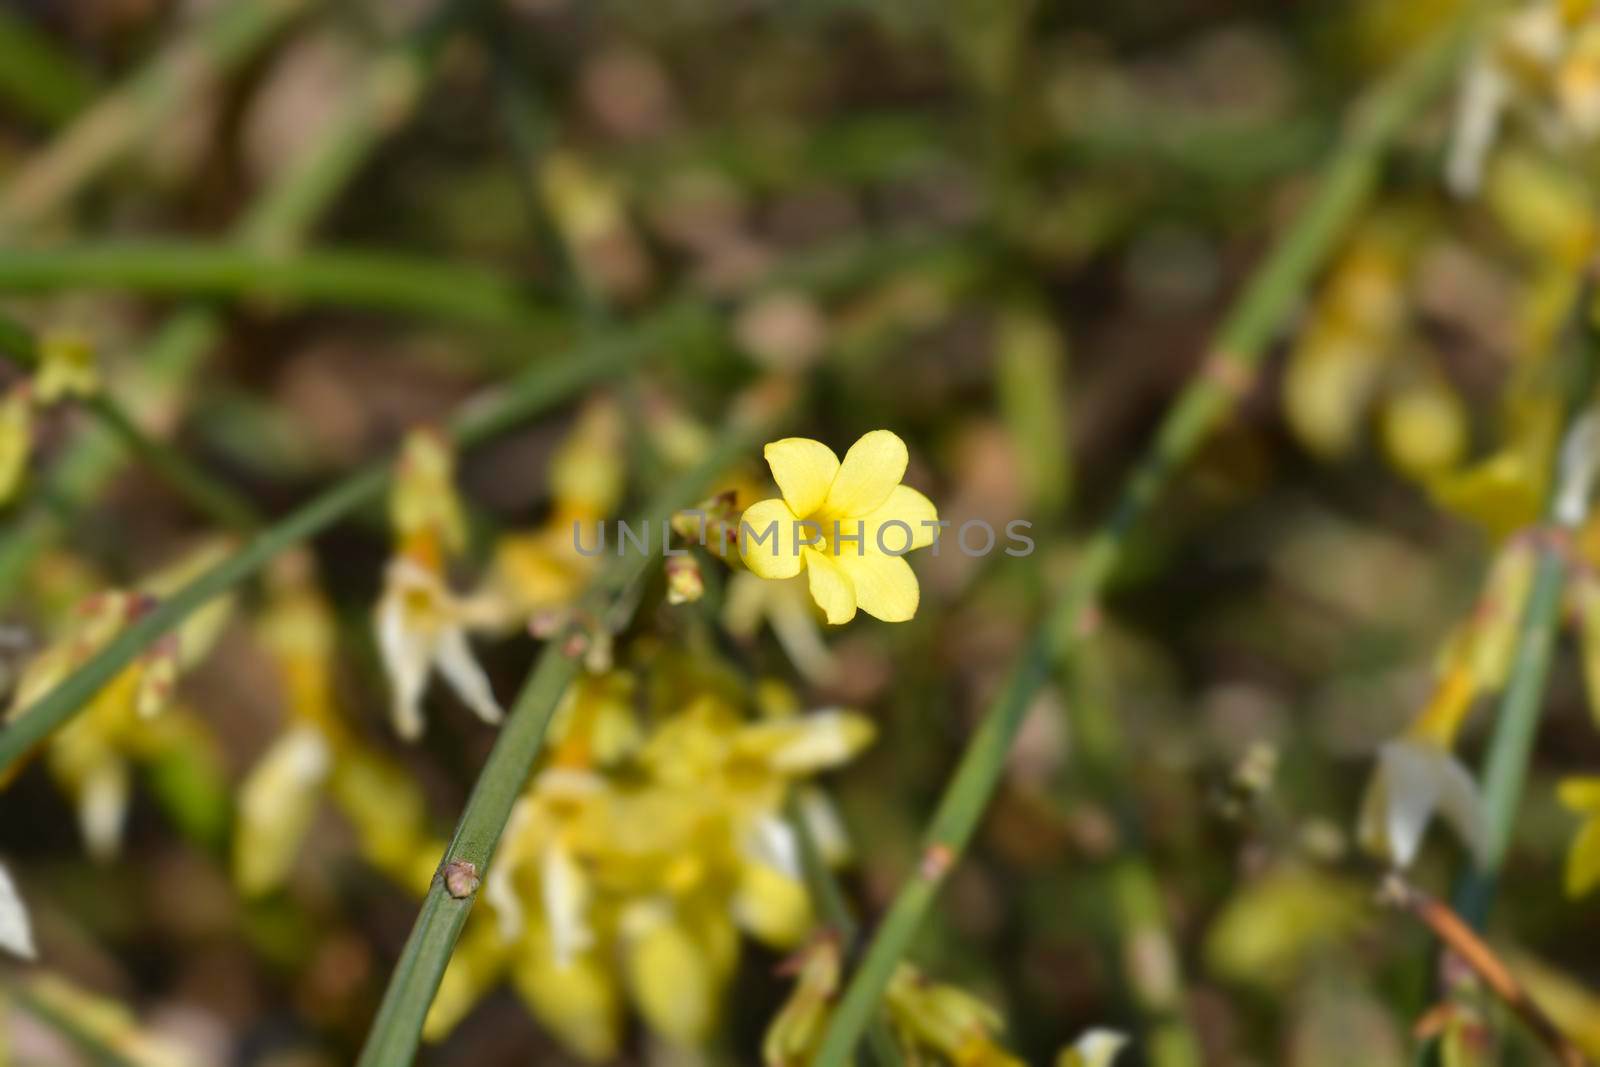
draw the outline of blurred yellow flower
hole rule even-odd
[[[769,443],[763,452],[783,496],[758,502],[745,510],[738,537],[742,559],[753,572],[766,579],[788,579],[807,572],[810,592],[831,625],[849,622],[859,609],[884,621],[899,622],[913,618],[919,603],[919,585],[903,554],[932,543],[938,517],[934,505],[921,493],[900,483],[909,460],[904,442],[889,430],[875,430],[860,437],[841,462],[825,444],[805,438],[788,438]]]
[[[504,718],[487,677],[471,650],[467,637],[470,614],[465,603],[447,588],[435,557],[403,555],[391,561],[386,571],[384,592],[374,614],[380,655],[393,687],[390,716],[399,736],[408,741],[419,739],[425,726],[421,705],[429,674],[436,668],[466,705],[486,723],[497,724]]]
[[[1011,1055],[997,1043],[996,1037],[1004,1024],[1000,1013],[990,1005],[956,986],[931,982],[909,964],[900,964],[884,995],[892,1028],[907,1048],[930,1050],[957,1067],[1024,1067],[1023,1061]]]
[[[797,976],[794,989],[767,1029],[762,1046],[764,1067],[800,1067],[808,1061],[821,1039],[832,1001],[838,990],[842,967],[842,954],[838,940],[831,936],[823,936],[811,942],[784,964],[783,971]]]
[[[0,506],[9,501],[16,493],[23,481],[32,449],[32,407],[29,385],[22,383],[12,387],[0,399]]]
[[[392,684],[391,718],[397,731],[405,740],[417,740],[425,727],[420,706],[429,675],[435,667],[468,706],[487,723],[497,724],[504,716],[466,638],[469,627],[482,624],[472,602],[456,596],[446,584],[444,555],[461,550],[465,540],[465,522],[453,482],[455,458],[443,436],[423,429],[409,434],[401,452],[390,497],[390,518],[399,546],[385,573],[385,585],[374,618],[380,657]]]
[[[85,335],[71,331],[60,331],[44,334],[39,345],[40,362],[34,378],[35,397],[40,404],[52,404],[68,397],[83,398],[91,396],[100,391],[101,383],[93,344]]]
[[[1563,806],[1584,817],[1584,821],[1570,847],[1566,860],[1565,888],[1568,895],[1574,897],[1581,896],[1600,884],[1600,778],[1569,778],[1560,783],[1558,794]]]
[[[232,609],[232,597],[221,597],[190,616],[179,628],[159,639],[88,700],[82,712],[50,736],[44,747],[45,761],[53,777],[74,802],[88,851],[94,859],[109,860],[118,853],[131,791],[130,763],[159,756],[164,738],[150,731],[151,720],[169,707],[180,672],[193,666],[211,649]],[[6,717],[14,719],[84,665],[162,596],[214,562],[225,549],[223,542],[209,542],[145,581],[136,590],[114,589],[96,593],[81,601],[63,622],[58,637],[24,665]]]

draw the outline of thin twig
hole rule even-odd
[[[1074,578],[1034,635],[970,742],[925,832],[922,862],[894,899],[850,983],[813,1062],[814,1067],[844,1067],[948,871],[967,844],[1000,777],[1008,750],[1030,703],[1059,659],[1075,652],[1105,580],[1120,557],[1127,534],[1152,504],[1175,468],[1193,453],[1249,380],[1277,328],[1376,186],[1384,150],[1400,130],[1444,85],[1471,37],[1471,24],[1464,19],[1367,97],[1312,199],[1257,273],[1218,333],[1200,372],[1170,410],[1150,451],[1125,484],[1120,503],[1080,556]]]
[[[1448,905],[1411,885],[1401,874],[1393,873],[1385,881],[1381,896],[1386,903],[1405,909],[1422,921],[1443,944],[1473,971],[1500,1000],[1516,1014],[1565,1067],[1588,1067],[1589,1060],[1541,1009],[1499,956],[1474,930],[1468,922]]]

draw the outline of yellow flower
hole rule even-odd
[[[1003,1026],[1003,1019],[996,1009],[956,986],[931,982],[910,965],[901,964],[884,995],[892,1028],[908,1048],[928,1048],[956,1067],[1023,1067],[1022,1061],[1010,1055],[994,1039]]]
[[[87,846],[92,858],[107,860],[117,853],[131,789],[130,761],[149,760],[157,751],[149,732],[151,720],[168,706],[181,669],[193,666],[211,648],[231,610],[231,597],[224,597],[189,617],[176,631],[168,633],[122,670],[89,700],[83,711],[51,736],[45,744],[45,760],[54,779],[73,798]],[[59,637],[24,666],[7,715],[15,719],[97,654],[161,595],[181,583],[185,575],[205,568],[222,548],[213,543],[144,582],[140,591],[111,590],[89,596],[72,612]]]
[[[314,817],[332,759],[331,749],[322,733],[310,725],[300,725],[279,737],[247,777],[239,794],[239,832],[235,839],[233,866],[235,882],[246,895],[258,896],[283,885]]]
[[[767,1029],[762,1046],[764,1067],[798,1067],[807,1062],[820,1040],[832,1001],[837,992],[842,968],[842,955],[838,940],[832,937],[821,937],[805,947],[783,966],[783,970],[797,975],[794,989]]]
[[[23,481],[32,447],[32,405],[29,388],[26,383],[11,387],[0,400],[0,505],[9,501]]]
[[[37,400],[41,404],[52,404],[68,397],[85,398],[93,395],[100,390],[100,379],[93,343],[85,336],[77,332],[63,331],[45,335],[40,342],[40,363],[34,379]]]
[[[803,438],[789,438],[769,443],[763,452],[783,496],[758,502],[746,510],[739,531],[740,556],[751,570],[765,579],[789,579],[806,571],[811,595],[832,625],[848,622],[859,609],[888,623],[912,619],[919,605],[919,583],[903,555],[933,542],[937,516],[935,506],[922,494],[901,483],[909,458],[903,441],[891,431],[879,430],[862,435],[841,461],[823,443]]]
[[[435,667],[468,706],[485,722],[497,725],[504,716],[486,676],[467,640],[468,609],[446,586],[436,554],[403,554],[392,561],[386,572],[385,589],[374,615],[380,653],[394,690],[391,706],[392,722],[403,740],[417,740],[425,727],[420,705],[430,673]]]
[[[462,508],[454,487],[455,456],[447,440],[436,431],[424,429],[410,432],[402,445],[389,502],[391,526],[402,542],[423,536],[432,537],[446,552],[459,552],[465,544],[466,531]]]
[[[1600,778],[1569,778],[1560,783],[1558,794],[1564,806],[1586,818],[1570,847],[1566,861],[1565,890],[1570,897],[1582,896],[1600,883]]]

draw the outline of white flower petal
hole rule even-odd
[[[4,866],[0,866],[0,948],[25,959],[35,959],[37,954],[33,939],[31,923],[28,913],[9,873]]]
[[[79,817],[87,848],[92,858],[102,862],[114,859],[120,850],[123,825],[129,803],[130,781],[127,765],[121,759],[110,759],[101,763],[88,773],[78,795]]]
[[[440,632],[434,658],[441,673],[465,703],[484,721],[491,724],[498,724],[505,715],[494,696],[488,678],[474,656],[463,630],[459,627],[451,626]]]
[[[773,814],[763,814],[752,824],[745,840],[745,852],[754,860],[772,868],[790,878],[800,880],[803,875],[798,837],[793,828],[783,819]]]
[[[398,734],[405,740],[414,741],[422,735],[424,727],[421,705],[431,658],[431,641],[408,624],[402,595],[398,593],[385,594],[379,606],[376,619],[377,639],[381,659],[392,686],[391,717]]]
[[[576,956],[593,946],[596,937],[587,922],[589,890],[587,877],[566,848],[554,843],[545,851],[541,868],[541,889],[546,918],[550,932],[552,952],[558,966],[567,967]]]

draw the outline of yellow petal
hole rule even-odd
[[[898,484],[891,491],[885,502],[864,518],[866,552],[886,551],[895,555],[903,555],[906,551],[927,547],[933,543],[935,527],[926,523],[937,523],[938,515],[935,506],[924,494],[908,486]],[[910,541],[907,545],[907,533],[897,525],[884,529],[884,525],[891,522],[904,523],[910,532]]]
[[[32,408],[30,398],[26,388],[14,387],[0,398],[0,504],[5,503],[17,490],[25,473],[32,444]]]
[[[704,1040],[713,1025],[718,994],[717,980],[704,947],[694,941],[682,925],[668,918],[652,919],[648,927],[637,934],[624,958],[625,974],[638,1009],[652,1030],[677,1044],[694,1046]]]
[[[764,863],[747,862],[741,865],[738,882],[731,904],[735,917],[752,936],[769,946],[788,949],[800,945],[814,922],[808,894],[802,884]]]
[[[797,576],[802,568],[802,555],[796,549],[795,515],[783,499],[775,498],[758,502],[745,510],[740,527],[738,542],[742,559],[752,572],[763,578],[782,579]]]
[[[331,752],[320,731],[302,726],[280,737],[247,777],[240,791],[237,828],[234,838],[233,869],[236,883],[247,896],[258,896],[273,891],[285,883],[316,813],[321,787],[330,770]]]
[[[1600,818],[1590,818],[1572,841],[1567,858],[1565,882],[1565,889],[1568,897],[1578,897],[1600,884]]]
[[[599,1063],[614,1059],[621,1041],[622,1019],[621,997],[610,971],[591,955],[580,956],[565,967],[558,965],[549,953],[538,946],[522,952],[512,963],[511,982],[539,1020],[564,1046],[588,1062]]]
[[[820,509],[840,468],[840,462],[832,450],[820,442],[808,438],[790,437],[765,445],[764,455],[785,501],[796,516],[807,516]]]
[[[1558,785],[1558,796],[1562,804],[1573,811],[1600,815],[1600,777],[1567,778]]]
[[[839,564],[845,557],[831,557],[813,548],[804,548],[804,556],[812,598],[823,611],[829,623],[836,625],[846,623],[854,617],[857,607],[856,592],[850,578]],[[883,557],[895,559],[903,564],[897,557]]]
[[[906,560],[900,556],[873,555],[857,556],[846,553],[833,560],[848,578],[854,589],[856,607],[885,622],[902,622],[910,620],[916,613],[920,597],[918,581]],[[815,594],[815,578],[812,589]]]
[[[865,516],[884,504],[894,487],[900,483],[908,462],[907,448],[898,436],[888,430],[876,430],[863,435],[848,451],[827,493],[824,511],[831,517]]]

